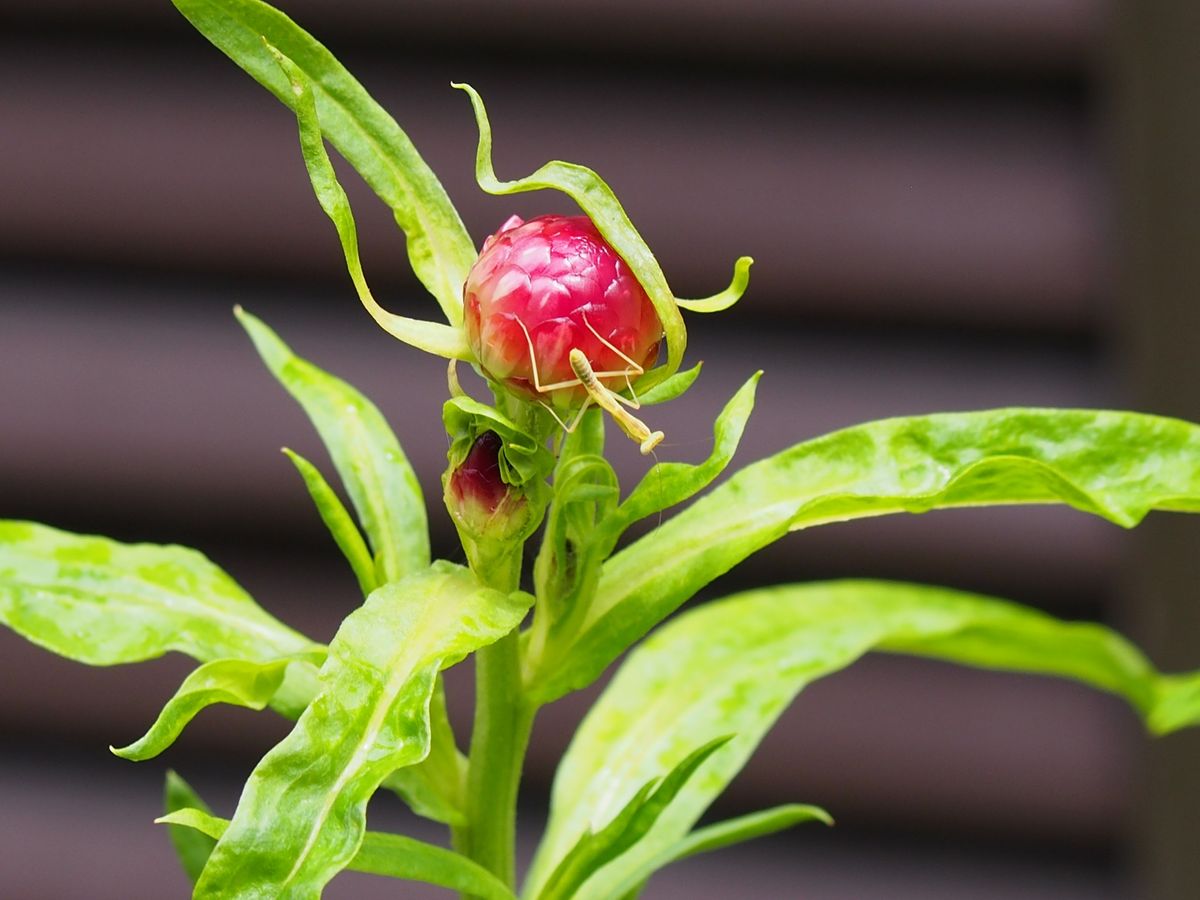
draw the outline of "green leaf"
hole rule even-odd
[[[170,839],[182,866],[190,881],[195,884],[216,842],[216,836],[207,834],[181,824],[170,824],[168,830]],[[165,781],[164,794],[164,806],[166,815],[158,821],[163,821],[182,811],[204,815],[210,812],[209,807],[181,777],[172,770],[168,770]]]
[[[564,648],[560,669],[543,673],[538,699],[547,701],[589,684],[624,650],[706,584],[754,552],[793,530],[862,517],[951,507],[1061,502],[1131,528],[1151,509],[1200,511],[1200,427],[1178,420],[1133,413],[1081,410],[1004,409],[984,412],[942,414],[871,422],[808,441],[747,467],[691,506],[607,561],[588,620],[573,646]]]
[[[302,456],[285,447],[283,451],[293,463],[303,479],[321,518],[339,548],[349,563],[365,597],[377,587],[374,562],[367,544],[347,510],[318,469]]]
[[[599,540],[605,546],[604,555],[608,555],[625,529],[639,520],[687,500],[706,487],[726,468],[736,450],[754,405],[755,389],[763,372],[759,371],[749,379],[727,404],[715,421],[713,451],[703,463],[696,465],[673,462],[657,463],[650,469],[620,506],[601,523]]]
[[[730,740],[730,736],[724,736],[712,740],[690,753],[671,768],[664,777],[652,776],[604,826],[597,826],[598,817],[593,816],[588,827],[550,875],[540,890],[529,889],[527,893],[541,900],[571,900],[591,876],[638,844],[653,827],[655,823],[700,767],[713,753]]]
[[[670,862],[678,861],[688,857],[717,850],[794,827],[799,824],[815,821],[832,826],[833,820],[829,813],[817,806],[801,804],[786,804],[717,823],[695,830],[671,849],[654,868],[658,870]]]
[[[452,326],[462,322],[461,290],[476,255],[474,245],[440,183],[395,121],[323,45],[279,11],[257,0],[172,0],[177,8],[204,36],[291,109],[299,102],[263,38],[289,58],[313,86],[313,100],[324,134],[390,208],[407,238],[408,255],[416,275],[435,297]]]
[[[431,739],[429,755],[419,763],[396,770],[384,781],[384,786],[396,793],[417,814],[436,821],[456,827],[466,824],[464,793],[467,773],[467,759],[458,749],[448,715],[443,684],[439,676],[430,704],[430,719]]]
[[[346,868],[356,871],[437,885],[487,900],[516,900],[511,891],[490,872],[463,856],[450,850],[400,835],[366,831],[361,846]],[[211,838],[220,838],[229,828],[229,822],[199,809],[182,809],[160,818],[155,822],[170,825],[172,829],[187,828]]]
[[[267,325],[239,307],[235,313],[271,372],[304,409],[325,443],[374,551],[378,568],[384,581],[393,581],[428,565],[430,556],[426,516],[420,485],[396,437],[377,408],[354,388],[296,355]]]
[[[732,732],[736,736],[709,759],[702,778],[693,779],[658,821],[653,832],[604,873],[603,883],[591,884],[578,898],[619,896],[617,886],[645,876],[645,864],[681,840],[701,814],[739,770],[781,712],[809,682],[845,667],[871,649],[918,655],[972,665],[1066,677],[1124,697],[1158,733],[1200,722],[1200,673],[1162,677],[1128,641],[1100,625],[1063,622],[1035,610],[949,589],[875,581],[840,581],[752,591],[697,608],[674,619],[632,652],[578,731],[557,773],[553,790],[551,820],[533,872],[543,879],[595,818],[613,814],[656,772],[687,755],[696,742]]]
[[[219,842],[197,886],[196,897],[259,896],[317,897],[325,884],[355,856],[364,835],[366,802],[387,776],[396,769],[419,762],[430,752],[430,701],[438,671],[515,629],[533,600],[523,593],[505,594],[483,587],[468,570],[440,561],[428,569],[379,588],[345,620],[330,645],[328,659],[321,671],[322,689],[298,721],[293,731],[264,757],[249,778],[228,832]]]
[[[287,668],[292,664],[307,666],[315,671],[314,662],[319,663],[325,654],[315,651],[310,653],[266,662],[258,662],[240,659],[222,659],[205,663],[188,675],[146,734],[134,743],[121,748],[110,748],[115,755],[134,761],[146,760],[160,754],[175,741],[189,722],[207,706],[222,702],[260,711],[273,700],[283,683]],[[294,718],[303,710],[288,708],[284,712]]]
[[[483,900],[515,900],[515,895],[494,875],[473,861],[453,851],[400,835],[368,832],[358,852],[352,860],[349,867],[357,871],[438,885]]]
[[[0,621],[39,646],[84,664],[105,665],[139,662],[176,650],[205,662],[233,658],[274,665],[293,654],[324,653],[324,648],[278,622],[254,603],[229,576],[196,551],[176,546],[128,545],[101,537],[75,535],[35,523],[0,520]],[[283,715],[296,718],[316,694],[318,686],[310,665],[291,665],[271,703]]]
[[[724,311],[734,305],[741,297],[747,288],[749,280],[749,271],[753,261],[752,257],[743,256],[736,261],[733,281],[725,290],[715,295],[701,299],[686,299],[676,298],[676,302],[682,307],[692,312],[709,313]]]
[[[672,863],[693,856],[713,851],[784,830],[806,822],[818,821],[831,826],[834,820],[826,811],[816,806],[796,804],[787,804],[720,822],[698,829],[645,864],[643,871],[630,877],[614,894],[624,900],[634,900],[649,876]]]
[[[553,670],[563,664],[560,654],[572,654],[571,635],[585,620],[600,577],[601,566],[628,527],[639,520],[681,502],[703,489],[724,470],[736,449],[753,406],[756,385],[761,373],[755,374],[731,399],[714,424],[714,448],[708,459],[698,465],[669,462],[654,465],[625,500],[616,506],[616,474],[600,456],[572,456],[565,451],[555,481],[555,498],[535,570],[539,601],[538,616],[529,638],[526,665],[533,670],[526,678],[537,690],[542,680],[541,669]]]
[[[231,657],[264,661],[320,647],[263,611],[228,575],[197,551],[173,545],[125,544],[102,537],[78,535],[30,522],[0,520],[0,621],[34,643],[73,660],[95,666],[139,662],[176,650],[202,661]]]
[[[427,352],[452,359],[473,359],[463,329],[457,325],[447,325],[415,319],[390,313],[378,304],[371,292],[362,269],[355,224],[348,198],[338,180],[325,148],[311,83],[294,63],[268,43],[268,48],[290,80],[294,97],[302,152],[314,191],[323,210],[335,225],[343,250],[349,274],[363,305],[380,326],[398,339]]]
[[[489,119],[481,96],[467,84],[453,84],[470,96],[479,130],[479,140],[476,158],[476,179],[482,189],[490,194],[503,195],[545,189],[561,191],[571,197],[592,220],[601,234],[623,259],[647,293],[664,328],[668,354],[666,365],[650,372],[639,383],[646,390],[660,383],[678,370],[686,348],[686,331],[677,303],[654,256],[631,222],[614,193],[594,171],[581,165],[559,161],[548,162],[527,177],[511,181],[501,181],[496,177],[492,160],[492,137]]]

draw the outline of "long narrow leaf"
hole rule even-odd
[[[1133,413],[1081,410],[1003,409],[994,411],[899,418],[864,424],[809,441],[747,467],[686,510],[611,558],[605,565],[589,620],[556,671],[541,673],[538,683],[544,701],[589,684],[624,650],[706,584],[754,552],[794,530],[861,517],[953,507],[1028,503],[1064,503],[1130,528],[1150,510],[1200,511],[1200,427],[1178,420]]]
[[[655,776],[639,789],[611,821],[599,828],[590,827],[578,840],[547,879],[544,887],[536,893],[538,900],[572,900],[591,876],[635,846],[651,830],[658,819],[707,759],[730,739],[728,735],[709,741],[686,756],[661,777]]]
[[[321,672],[322,688],[289,735],[265,756],[248,779],[228,832],[220,840],[197,886],[196,897],[261,896],[317,897],[323,886],[355,856],[364,835],[366,802],[391,771],[423,760],[430,746],[429,706],[438,671],[517,627],[533,600],[526,594],[507,595],[483,587],[468,570],[441,561],[424,571],[377,589],[363,606],[347,617],[329,647],[329,657]]]
[[[258,710],[265,708],[275,697],[283,683],[288,665],[310,666],[324,654],[314,652],[306,657],[293,657],[264,662],[236,659],[215,660],[204,664],[188,675],[146,734],[130,745],[120,748],[111,748],[114,754],[126,759],[138,761],[153,758],[169,747],[193,718],[207,706],[222,703]],[[303,709],[289,709],[284,712],[297,717]]]
[[[313,85],[314,102],[324,134],[390,208],[407,238],[408,255],[416,275],[435,297],[451,325],[462,323],[461,290],[477,252],[441,184],[395,121],[325,47],[283,13],[258,0],[173,0],[175,6],[204,36],[291,109],[298,100],[265,44],[263,38],[294,62]]]
[[[833,819],[826,811],[816,806],[804,804],[787,804],[723,821],[695,830],[673,847],[663,859],[655,866],[656,870],[671,862],[678,861],[692,856],[717,850],[794,827],[799,824],[816,821],[828,825],[833,825]]]
[[[295,466],[305,484],[322,520],[352,569],[364,596],[368,595],[378,586],[373,558],[361,533],[343,504],[317,468],[305,458],[287,448],[282,449]]]
[[[1100,625],[1063,622],[1031,609],[947,589],[876,581],[848,581],[782,587],[746,593],[688,611],[658,631],[630,655],[574,737],[554,782],[551,822],[534,866],[534,880],[544,879],[596,816],[612,815],[661,767],[686,756],[696,741],[734,732],[735,738],[710,758],[701,777],[692,780],[658,821],[653,832],[604,871],[603,880],[590,882],[577,900],[616,897],[629,879],[644,879],[649,862],[684,838],[696,820],[739,770],[781,712],[808,683],[848,665],[873,648],[999,669],[1019,670],[1074,679],[1125,698],[1157,734],[1200,722],[1200,674],[1161,676],[1130,642]]]
[[[386,833],[366,832],[359,849],[346,867],[350,870],[437,885],[487,900],[515,900],[514,895],[501,881],[481,866],[453,851],[404,836]],[[174,829],[189,829],[210,839],[220,839],[229,828],[229,821],[212,815],[205,809],[180,809],[155,820]]]
[[[736,450],[753,407],[757,383],[762,374],[761,370],[750,378],[726,405],[715,421],[713,447],[708,459],[696,465],[673,462],[657,463],[648,471],[630,494],[600,526],[606,556],[627,527],[635,522],[685,501],[708,486],[727,466]]]
[[[625,500],[615,507],[616,482],[610,466],[599,456],[573,456],[565,452],[561,458],[571,461],[555,475],[555,502],[550,513],[535,571],[542,605],[530,639],[527,662],[537,669],[553,669],[558,661],[556,654],[572,652],[566,631],[576,627],[587,612],[585,601],[593,595],[601,571],[600,567],[627,528],[641,519],[688,499],[712,482],[726,467],[738,445],[753,404],[760,372],[747,381],[726,406],[714,424],[714,446],[709,458],[697,465],[670,462],[654,464]],[[607,486],[609,490],[598,498],[611,501],[603,504],[580,494],[580,488],[598,489]],[[607,471],[608,479],[598,478]]]
[[[670,864],[692,856],[713,851],[784,830],[806,822],[818,821],[828,825],[833,825],[832,817],[824,810],[816,806],[797,804],[787,804],[713,824],[696,830],[676,844],[645,863],[643,871],[634,874],[613,894],[623,900],[635,900],[648,877]]]
[[[393,581],[428,565],[430,556],[425,508],[418,479],[394,434],[377,407],[353,387],[298,356],[262,321],[240,308],[236,314],[270,371],[301,405],[322,437],[372,546],[383,581]]]
[[[0,520],[0,622],[43,648],[91,666],[139,662],[176,650],[203,661],[229,657],[265,661],[319,647],[263,611],[228,575],[197,551],[173,545],[125,544],[103,537],[78,535],[30,522]]]
[[[216,842],[216,836],[207,834],[181,824],[170,824],[168,828],[169,836],[183,869],[193,885],[198,878]],[[164,804],[165,816],[158,821],[163,821],[183,811],[189,814],[209,815],[210,809],[188,784],[174,771],[168,769],[164,787]]]
[[[342,246],[348,271],[361,302],[378,324],[395,337],[426,352],[453,359],[472,359],[463,328],[398,315],[383,309],[375,299],[367,283],[361,264],[356,226],[347,195],[338,180],[325,148],[311,83],[295,63],[272,46],[267,45],[292,85],[302,153],[312,185],[320,206],[334,224]]]

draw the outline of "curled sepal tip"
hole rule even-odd
[[[263,42],[289,81],[295,100],[294,106],[304,161],[319,204],[334,224],[342,246],[349,274],[363,306],[383,329],[396,338],[414,347],[445,358],[472,359],[463,329],[456,324],[448,325],[397,315],[386,310],[375,300],[366,281],[360,258],[355,223],[348,198],[335,173],[326,150],[316,107],[308,77],[292,60],[263,38]]]
[[[720,293],[701,299],[690,299],[676,298],[676,304],[692,312],[711,313],[723,311],[731,307],[742,297],[749,283],[749,272],[753,262],[752,257],[742,256],[735,263],[734,272],[730,285]]]
[[[559,161],[550,161],[525,178],[503,182],[496,177],[492,159],[492,137],[489,119],[482,98],[469,84],[452,83],[453,87],[465,91],[470,97],[479,129],[479,140],[476,157],[476,179],[482,189],[491,194],[502,195],[546,189],[557,190],[570,196],[589,216],[602,236],[618,253],[646,291],[661,321],[667,343],[667,360],[665,365],[650,371],[640,383],[645,389],[657,384],[678,370],[686,347],[686,332],[678,306],[661,269],[649,248],[635,228],[612,190],[593,170],[580,165]]]

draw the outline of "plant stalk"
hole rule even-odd
[[[515,887],[515,838],[517,798],[524,760],[535,711],[522,694],[519,652],[520,631],[515,630],[504,638],[476,653],[476,704],[467,780],[466,825],[456,830],[454,837],[457,849],[490,871],[511,887]]]

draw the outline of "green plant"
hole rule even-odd
[[[871,422],[806,442],[740,470],[685,509],[617,551],[629,527],[696,496],[725,471],[752,409],[757,373],[737,391],[715,420],[713,453],[699,465],[659,462],[624,497],[604,451],[604,406],[639,443],[654,436],[619,405],[664,403],[689,389],[700,369],[681,369],[687,338],[680,309],[715,313],[737,301],[747,285],[749,259],[738,260],[730,288],[704,300],[679,300],[607,185],[584,167],[552,161],[524,180],[500,182],[492,170],[490,129],[481,98],[465,85],[479,124],[476,179],[492,194],[554,188],[574,198],[645,296],[635,298],[638,340],[618,348],[617,324],[572,319],[575,341],[538,341],[518,309],[493,361],[462,303],[479,255],[441,186],[400,129],[320,43],[259,0],[174,0],[196,27],[296,113],[304,159],[318,199],[336,228],[359,299],[381,326],[413,347],[475,367],[494,391],[491,405],[466,395],[452,366],[443,420],[451,442],[443,494],[470,566],[430,560],[424,500],[400,445],[376,408],[353,388],[294,355],[265,324],[242,310],[237,314],[269,369],[307,412],[323,438],[356,516],[313,464],[293,453],[292,460],[366,597],[326,648],[263,612],[225,573],[195,551],[172,546],[126,545],[26,522],[0,521],[0,621],[47,649],[91,665],[127,664],[177,650],[200,661],[141,740],[113,752],[134,760],[161,754],[201,708],[218,702],[276,711],[297,725],[253,770],[232,820],[218,819],[178,778],[169,779],[167,824],[199,897],[311,897],[343,868],[427,881],[488,899],[515,895],[513,847],[517,790],[529,731],[539,708],[589,684],[642,637],[580,729],[556,776],[550,822],[522,892],[528,898],[634,897],[651,873],[679,858],[827,816],[815,807],[790,804],[699,829],[694,826],[794,696],[807,684],[875,649],[1073,678],[1125,697],[1156,735],[1200,722],[1200,674],[1161,675],[1124,639],[1101,626],[1064,622],[1011,604],[940,588],[871,581],[789,585],[710,602],[655,628],[710,581],[788,532],[858,517],[987,504],[1062,503],[1131,527],[1151,510],[1200,511],[1200,426],[1136,413],[1021,408]],[[332,143],[394,212],[416,273],[441,307],[446,324],[395,316],[375,302],[362,271],[352,213],[325,151]],[[400,794],[416,812],[450,826],[454,851],[366,829],[366,805],[381,786]],[[469,752],[460,753],[446,713],[439,673],[474,654],[478,698]],[[529,592],[521,589],[524,551],[540,527]],[[561,385],[551,402],[527,384],[539,370]],[[667,346],[661,366],[647,350],[661,330]],[[568,351],[590,345],[583,364]]]

